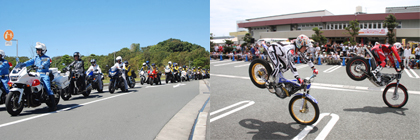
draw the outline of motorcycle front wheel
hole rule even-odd
[[[22,100],[19,104],[18,102],[20,93],[15,91],[13,91],[9,93],[8,94],[6,98],[6,107],[7,111],[10,115],[15,116],[19,115],[23,109],[24,105],[24,100]]]
[[[70,92],[71,88],[70,90],[68,86],[65,90],[62,90],[61,94],[61,98],[65,101],[69,100],[71,97],[71,93]]]
[[[349,60],[346,65],[346,72],[348,76],[352,79],[356,81],[361,81],[367,78],[367,74],[364,72],[370,73],[370,66],[367,60],[362,57],[358,56],[356,56]]]
[[[153,85],[154,79],[153,78],[149,78],[149,84],[152,85]]]
[[[109,91],[111,94],[115,92],[115,89],[113,81],[110,81],[109,86]]]
[[[301,95],[297,96],[295,96],[290,100],[289,107],[289,112],[291,116],[297,123],[306,125],[310,125],[314,123],[318,120],[320,114],[318,105],[311,100],[311,99],[304,97]]]
[[[60,92],[53,92],[55,100],[54,99],[55,103],[55,106],[57,106],[59,102],[60,98]],[[47,101],[46,103],[48,107],[51,107],[52,106],[50,102],[51,101]]]
[[[135,80],[136,79],[132,78],[130,86],[130,88],[134,88],[135,86]]]
[[[100,90],[98,86],[98,91],[99,93],[103,93],[103,86],[104,88],[103,83],[102,81],[102,87],[101,85],[102,88]]]
[[[264,88],[266,87],[265,82],[268,78],[272,72],[272,68],[271,67],[267,61],[262,59],[256,59],[252,61],[249,68],[249,75],[251,80],[254,85],[260,88]]]
[[[386,105],[391,108],[400,108],[404,106],[408,101],[408,94],[407,90],[403,85],[399,84],[397,89],[397,85],[396,83],[392,83],[392,84],[387,85],[383,92],[383,100]]]

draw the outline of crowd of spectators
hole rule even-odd
[[[374,45],[370,42],[367,44],[362,44],[358,43],[355,45],[339,43],[334,42],[332,43],[328,43],[325,45],[320,45],[316,43],[311,47],[307,48],[307,55],[311,61],[316,64],[320,63],[330,65],[341,65],[344,59],[346,64],[352,57],[357,56],[363,57],[367,59],[371,59],[367,52],[365,51],[364,47],[370,50]],[[265,49],[261,46],[257,44],[253,44],[249,46],[242,46],[238,44],[234,44],[229,46],[215,46],[213,51],[211,53],[211,57],[214,59],[220,59],[220,55],[222,54],[222,58],[232,60],[233,58],[238,61],[241,61],[247,59],[250,61],[257,58],[265,58],[264,53]],[[414,50],[415,55],[413,57],[411,53],[412,52],[411,48],[407,45],[399,49],[398,50],[400,57],[404,60],[404,64],[408,68],[419,68],[420,54],[420,45],[416,48]],[[390,61],[387,60],[387,67],[392,67]],[[294,60],[297,61],[297,59]]]

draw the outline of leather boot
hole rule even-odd
[[[49,110],[50,112],[58,110],[57,109],[57,107],[55,103],[55,99],[54,95],[49,95],[49,100],[50,98],[49,102],[50,100],[51,106],[50,105]]]

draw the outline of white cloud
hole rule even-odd
[[[235,32],[237,26],[236,21],[252,18],[286,14],[322,10],[327,10],[336,15],[354,14],[356,10],[356,6],[362,6],[364,13],[367,8],[367,13],[385,13],[385,8],[388,7],[409,6],[420,5],[419,0],[397,0],[399,1],[391,0],[342,0],[344,1],[337,0],[333,1],[329,0],[210,0],[210,32],[216,36],[229,35],[229,32]]]

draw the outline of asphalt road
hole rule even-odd
[[[94,90],[88,98],[84,98],[83,95],[75,95],[68,101],[60,100],[58,107],[58,111],[54,113],[47,113],[48,107],[44,104],[35,108],[24,108],[20,116],[12,117],[7,113],[4,105],[0,105],[0,135],[1,139],[146,139],[154,139],[165,124],[182,108],[199,93],[199,81],[191,81],[180,84],[176,83],[150,86],[137,84],[135,88],[131,88],[128,92],[123,93],[118,90],[114,94],[110,94],[107,89],[109,87],[105,87],[105,93],[97,93]]]
[[[211,60],[211,69],[212,81],[210,119],[209,129],[210,133],[208,139],[293,139],[299,137],[305,139],[416,139],[420,137],[419,129],[420,122],[418,118],[420,115],[420,109],[415,108],[420,104],[420,79],[415,77],[415,74],[410,71],[411,77],[405,72],[400,83],[406,86],[409,91],[409,97],[408,102],[404,107],[399,109],[389,108],[385,105],[382,99],[382,93],[379,88],[375,86],[367,80],[361,81],[353,81],[347,76],[344,66],[322,65],[315,65],[319,72],[315,80],[311,89],[311,95],[317,99],[321,115],[324,115],[307,135],[302,135],[304,130],[308,126],[298,124],[293,120],[288,111],[288,105],[291,98],[280,99],[273,94],[269,93],[267,89],[260,89],[253,85],[249,78],[248,71],[250,62],[233,62],[229,60],[221,61]],[[305,64],[297,64],[298,70],[301,77],[306,77],[311,76],[312,70]],[[293,79],[293,74],[289,71],[285,73],[285,77],[289,79]],[[384,69],[383,72],[393,72],[393,69]],[[418,75],[420,75],[420,70],[412,70]],[[220,112],[215,112],[224,109]],[[230,106],[234,106],[227,109]]]

